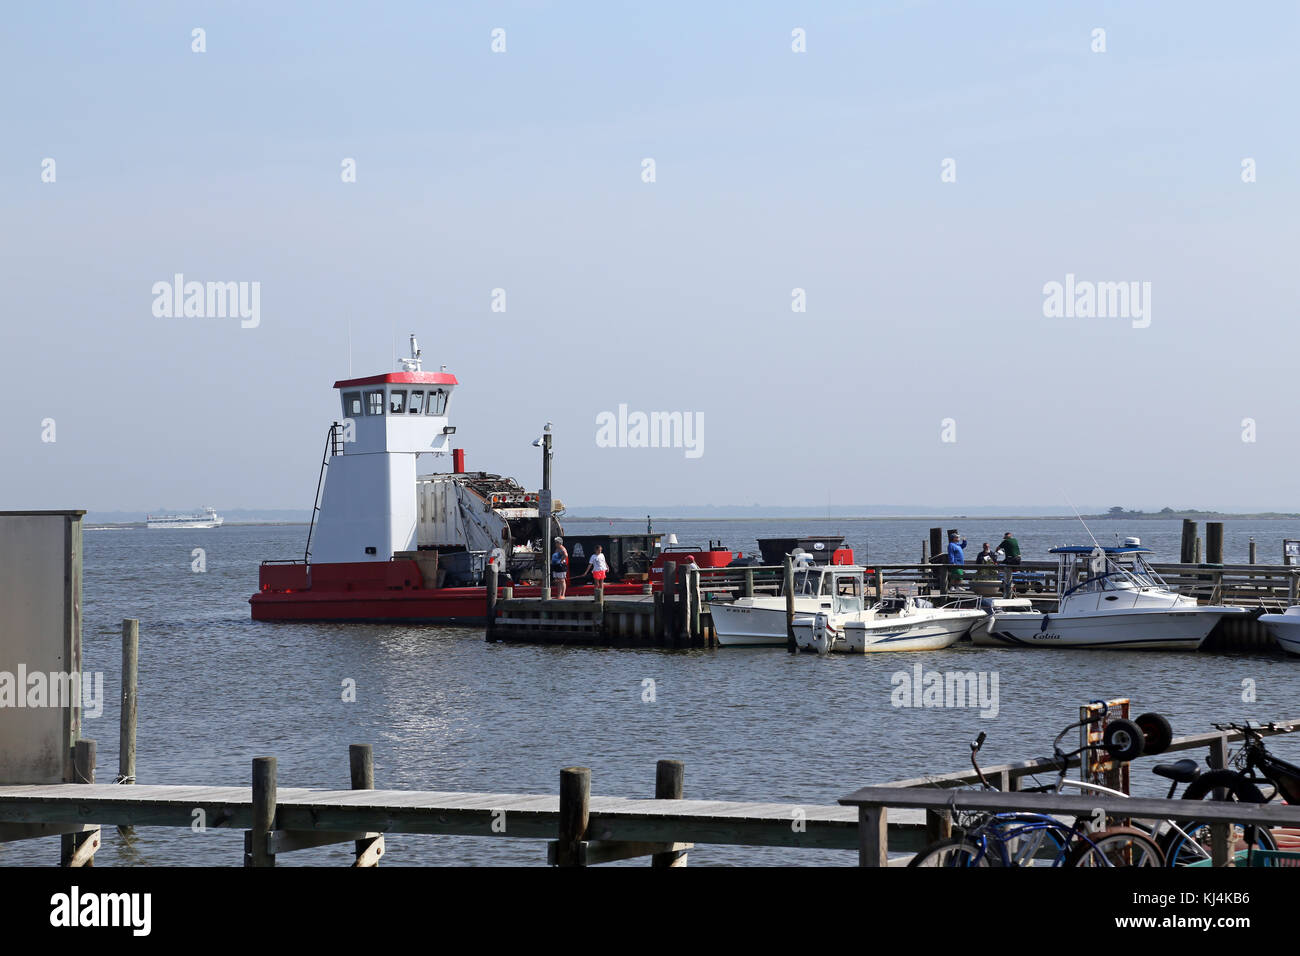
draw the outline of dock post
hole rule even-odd
[[[589,820],[590,782],[590,769],[583,767],[569,767],[561,770],[558,834],[555,860],[557,867],[582,866],[582,845],[586,838]]]
[[[655,799],[682,799],[684,792],[684,763],[677,760],[658,760],[656,769]],[[652,854],[651,868],[687,867],[687,851],[668,851]]]
[[[702,597],[699,571],[688,569],[686,578],[689,607],[689,623],[688,630],[691,644],[703,643],[704,637],[701,627],[702,620]]]
[[[268,839],[273,829],[277,798],[277,759],[273,757],[254,757],[252,763],[252,829],[245,833],[245,867],[274,867],[276,856],[268,851]]]
[[[672,561],[665,561],[662,570],[662,585],[661,589],[662,605],[660,643],[664,645],[670,644],[674,637],[676,564]]]
[[[137,703],[138,675],[138,641],[139,619],[124,619],[122,623],[122,639],[121,700],[120,719],[118,784],[135,784],[136,769]],[[121,836],[130,836],[134,831],[134,827],[118,827]]]
[[[1223,536],[1224,526],[1223,522],[1210,521],[1206,522],[1206,562],[1213,564],[1223,564]]]
[[[495,627],[496,608],[498,597],[498,572],[494,561],[489,561],[485,571],[486,607],[485,641],[493,642],[493,634]]]
[[[787,641],[787,651],[795,654],[797,647],[793,626],[795,603],[793,563],[791,556],[785,555],[783,569],[783,590],[785,598]]]
[[[1227,866],[1230,855],[1228,825],[1224,823],[1211,824],[1210,832],[1211,838],[1211,866],[1216,867]],[[1222,733],[1210,744],[1210,755],[1209,762],[1212,768],[1220,770],[1229,766],[1229,741],[1227,733]],[[1216,789],[1213,795],[1214,800],[1227,799],[1226,790]]]
[[[1298,603],[1297,573],[1294,571],[1289,572],[1288,595],[1288,607],[1292,606]]]
[[[61,838],[61,867],[94,867],[94,852],[100,847],[101,831],[98,826],[90,830],[78,833],[64,834]],[[75,784],[94,784],[97,748],[96,740],[78,739],[74,746],[74,764]]]
[[[754,597],[754,580],[752,568],[748,567],[744,569],[742,595],[744,597]]]
[[[1248,563],[1253,566],[1253,565],[1257,564],[1257,548],[1255,540],[1252,536],[1249,541],[1249,556]]]
[[[673,638],[675,646],[684,639],[689,639],[688,633],[690,618],[690,597],[687,583],[688,567],[684,565],[678,567],[676,579],[674,585],[676,591],[675,598],[675,614]]]
[[[884,806],[859,806],[859,866],[868,867],[888,867],[887,850],[888,839],[887,832],[887,812]]]
[[[373,755],[373,747],[368,744],[354,744],[349,746],[349,758],[351,785],[352,790],[373,790],[375,786]],[[355,840],[355,862],[351,865],[356,868],[377,866],[379,857],[385,852],[385,841],[382,835]]]
[[[1003,592],[1002,596],[1005,598],[1013,598],[1014,588],[1013,572],[1011,566],[1005,565],[1000,569],[1003,579]]]
[[[1186,564],[1193,563],[1195,554],[1194,543],[1196,539],[1197,522],[1191,519],[1183,519],[1180,552],[1180,563]]]
[[[1199,564],[1202,562],[1202,540],[1200,536],[1195,537],[1195,548],[1194,563]]]

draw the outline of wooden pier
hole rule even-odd
[[[245,830],[244,865],[273,867],[279,854],[334,844],[353,844],[353,866],[375,866],[385,853],[385,834],[421,834],[547,840],[546,862],[572,867],[647,856],[655,867],[685,866],[689,851],[698,844],[830,849],[857,852],[862,865],[898,865],[910,854],[946,833],[952,809],[1032,810],[1068,816],[1100,807],[1118,817],[1247,821],[1300,828],[1300,807],[1137,798],[1018,793],[1023,776],[1055,773],[1060,765],[1049,757],[990,767],[984,772],[1003,792],[957,790],[975,780],[971,770],[861,788],[833,805],[684,799],[684,765],[667,759],[657,763],[652,799],[592,795],[588,768],[561,769],[558,794],[375,790],[371,748],[355,744],[349,751],[350,789],[279,788],[275,757],[253,758],[251,787],[72,784],[0,786],[0,842],[63,834],[78,840],[78,852],[63,859],[64,866],[92,865],[101,826]],[[1208,748],[1216,766],[1225,764],[1229,743],[1242,737],[1233,730],[1176,738],[1166,752]],[[86,779],[93,781],[93,741],[77,742]],[[1263,736],[1297,731],[1300,721],[1286,721],[1260,731]]]
[[[515,598],[489,574],[487,640],[539,643],[683,647],[717,645],[708,601],[782,593],[785,568],[764,566],[689,569],[666,565],[667,592],[655,590],[646,582],[643,595],[603,598],[601,594],[560,599]],[[1300,567],[1284,565],[1153,564],[1154,568],[1175,591],[1195,597],[1202,604],[1220,604],[1248,608],[1252,614],[1221,619],[1203,646],[1206,651],[1255,651],[1277,647],[1270,633],[1257,620],[1261,613],[1277,612],[1300,601]],[[938,604],[987,596],[1024,597],[1046,613],[1057,609],[1057,563],[1025,562],[1016,566],[965,566],[967,589],[951,590],[945,564],[921,562],[870,566],[865,580],[868,601],[896,592],[926,597]]]

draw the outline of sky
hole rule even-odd
[[[334,380],[389,371],[415,331],[428,369],[446,365],[461,381],[449,412],[470,467],[540,482],[535,437],[553,421],[556,495],[572,508],[725,504],[832,508],[889,501],[948,506],[1186,508],[1296,511],[1294,472],[1300,170],[1295,103],[1300,7],[1292,3],[375,3],[100,3],[12,6],[3,13],[0,156],[0,369],[10,393],[0,420],[0,509],[310,508],[327,427],[339,415]],[[259,320],[155,315],[155,282],[258,282]],[[596,421],[619,410],[681,412],[704,425],[698,449],[603,447]],[[1137,283],[1150,310],[1142,317],[1048,314],[1046,287],[1069,282]]]

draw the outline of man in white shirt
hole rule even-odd
[[[598,594],[603,594],[604,583],[608,570],[608,564],[601,545],[596,545],[589,559],[588,569],[592,576],[594,588]]]

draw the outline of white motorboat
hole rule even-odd
[[[1282,614],[1263,614],[1258,619],[1268,630],[1278,644],[1287,652],[1291,654],[1300,655],[1300,604],[1288,608]]]
[[[1059,609],[1051,614],[1028,611],[994,613],[980,642],[984,644],[1045,647],[1196,650],[1222,617],[1247,613],[1243,608],[1198,605],[1195,598],[1172,591],[1144,557],[1151,552],[1133,538],[1119,547],[1075,546],[1050,549],[1060,560],[1057,582]]]
[[[935,607],[928,600],[908,595],[888,597],[868,608],[863,608],[860,595],[855,602],[852,596],[835,595],[831,611],[820,610],[815,616],[797,617],[794,622],[795,641],[799,649],[821,653],[860,653],[943,649],[959,641],[975,623],[986,616],[986,612],[972,607]]]
[[[787,646],[786,596],[765,596],[739,597],[733,601],[709,601],[709,608],[719,646]],[[847,565],[817,565],[809,563],[794,572],[794,609],[796,617],[834,609],[834,595],[842,592],[856,596],[860,608],[864,589],[864,568]]]

